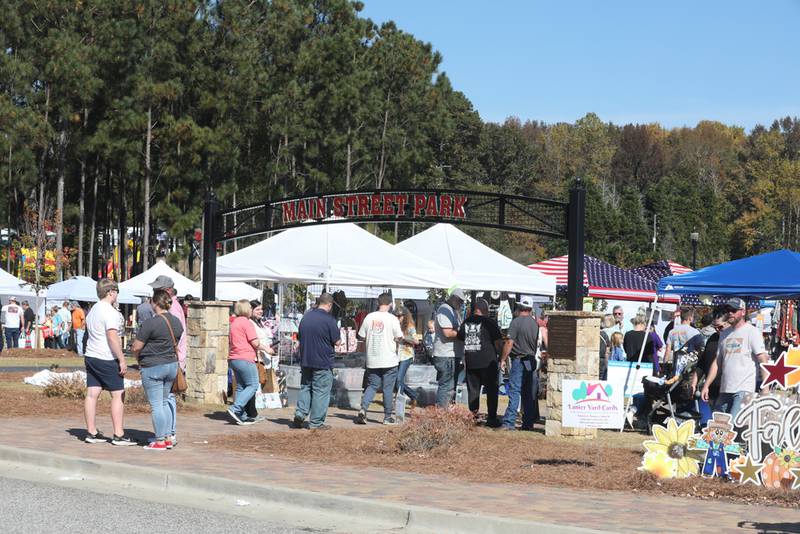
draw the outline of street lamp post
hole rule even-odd
[[[692,246],[692,269],[695,270],[697,269],[696,261],[697,253],[697,246],[699,239],[699,233],[695,232],[690,233],[690,238]]]

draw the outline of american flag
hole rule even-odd
[[[662,278],[668,276],[685,274],[693,271],[689,268],[675,262],[668,260],[662,260],[657,262],[630,269],[628,270],[637,275],[653,281],[656,283]],[[705,306],[697,295],[684,295],[680,297],[680,304],[683,306],[692,306],[692,307]],[[727,301],[728,297],[714,297],[711,304],[715,306],[723,304]]]
[[[615,266],[599,259],[586,255],[584,261],[583,285],[589,297],[610,299],[640,301],[653,301],[656,295],[656,281],[638,275],[630,271]],[[565,255],[529,265],[528,267],[548,275],[556,277],[558,286],[567,286],[568,256]]]

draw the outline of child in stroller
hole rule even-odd
[[[699,358],[697,352],[688,352],[684,350],[680,350],[673,353],[672,372],[667,373],[664,377],[657,377],[647,376],[642,379],[644,393],[635,395],[633,413],[637,414],[640,422],[646,424],[648,433],[652,431],[652,424],[663,424],[667,417],[673,417],[679,424],[690,419],[698,421],[700,416],[695,406],[694,397],[691,384],[693,371],[697,365]]]

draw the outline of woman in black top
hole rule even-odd
[[[645,319],[638,315],[630,320],[634,329],[625,333],[623,341],[623,346],[628,361],[634,362],[639,361],[639,357],[643,341],[645,343],[644,352],[642,355],[642,362],[652,363],[653,359],[653,345],[652,340],[645,330]]]
[[[172,412],[168,405],[168,398],[178,371],[178,361],[175,347],[183,332],[182,326],[179,320],[168,312],[172,304],[172,299],[169,293],[161,288],[153,292],[152,305],[155,315],[143,322],[137,333],[132,350],[138,361],[141,369],[142,386],[150,404],[155,437],[155,441],[146,446],[146,450],[162,450],[171,449],[173,445],[172,438],[169,434],[174,425]]]

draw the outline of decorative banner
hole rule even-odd
[[[564,379],[562,383],[562,426],[576,428],[619,428],[623,425],[624,403],[621,390],[615,388],[608,381],[591,381],[569,380]]]
[[[636,362],[618,361],[608,361],[607,380],[616,391],[623,391],[626,398],[636,394],[644,392],[642,381],[644,377],[653,375],[653,363],[641,363],[640,369],[636,373]],[[636,374],[636,383],[632,383]]]

